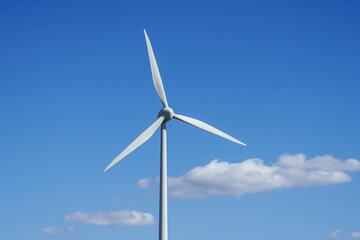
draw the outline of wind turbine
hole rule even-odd
[[[104,172],[110,168],[137,148],[149,139],[160,126],[161,124],[161,144],[160,167],[160,194],[159,217],[159,240],[168,240],[167,222],[167,159],[166,134],[166,123],[174,118],[214,134],[239,144],[246,146],[247,145],[225,133],[199,120],[174,113],[174,112],[169,106],[166,97],[161,78],[150,41],[145,30],[144,31],[148,51],[152,74],[153,82],[157,93],[163,105],[163,107],[158,114],[158,119],[139,136],[126,148],[108,165]]]

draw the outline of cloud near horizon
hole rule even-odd
[[[138,182],[138,186],[140,189],[149,188],[150,186],[150,178],[143,178],[145,179],[140,179]]]
[[[69,228],[64,229],[60,228],[56,228],[55,226],[48,226],[50,227],[46,227],[40,230],[43,231],[41,232],[48,234],[55,234],[66,233],[70,233],[74,231],[75,229],[75,227],[71,226],[67,227]]]
[[[341,232],[340,230],[335,230],[335,231],[329,234],[328,233],[328,238],[333,239],[334,239],[338,238]]]
[[[289,154],[284,154],[279,157],[277,162],[271,165],[266,165],[263,160],[256,158],[249,159],[239,163],[231,163],[224,161],[214,160],[204,166],[196,167],[183,175],[179,177],[168,177],[168,183],[169,195],[180,198],[205,198],[214,195],[228,195],[238,197],[247,194],[283,188],[319,186],[333,184],[343,183],[351,181],[353,179],[345,172],[360,171],[360,161],[353,159],[348,159],[344,161],[337,159],[330,155],[319,156],[308,159],[302,153],[293,155]]]
[[[356,238],[360,238],[360,232],[354,232],[350,234],[351,237]]]
[[[135,211],[131,211],[125,210],[123,211],[103,212],[89,213],[78,211],[79,212],[74,212],[65,216],[64,219],[66,221],[77,221],[84,222],[89,224],[102,225],[102,226],[109,225],[135,226],[152,225],[154,221],[154,216],[150,213],[146,213]]]

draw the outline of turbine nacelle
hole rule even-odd
[[[175,116],[174,112],[171,108],[167,106],[160,110],[160,112],[158,114],[158,118],[162,117],[165,119],[162,121],[166,122],[170,120]]]

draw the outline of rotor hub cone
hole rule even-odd
[[[164,117],[164,120],[165,122],[171,120],[174,116],[175,115],[173,110],[169,107],[164,107],[166,108],[161,109],[159,113],[158,114],[158,118],[162,116]]]

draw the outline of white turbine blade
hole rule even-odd
[[[199,128],[214,134],[229,140],[242,145],[246,146],[247,145],[243,143],[227,134],[205,123],[199,120],[181,115],[175,114],[174,117],[175,118],[182,121]]]
[[[145,30],[144,28],[144,32],[146,40],[146,41],[149,57],[151,68],[153,80],[154,85],[157,93],[159,97],[162,102],[164,107],[167,107],[168,105],[165,93],[162,82],[158,67],[156,61],[152,47],[149,39]]]
[[[149,139],[154,133],[161,124],[163,122],[164,118],[165,117],[161,116],[149,127],[139,136],[124,150],[110,163],[104,171],[105,172],[106,171],[118,162],[137,148]]]

